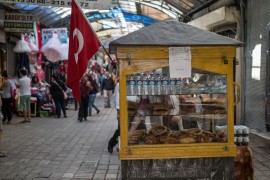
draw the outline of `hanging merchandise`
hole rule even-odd
[[[32,75],[36,74],[36,64],[29,64],[30,72],[31,76]]]
[[[26,69],[28,73],[29,71],[30,73],[29,61],[28,57],[26,53],[21,53],[20,56],[17,66],[17,73],[19,78],[20,74],[19,73],[21,69]]]
[[[45,76],[44,71],[41,67],[42,66],[36,66],[36,75],[40,81],[44,81],[45,80]]]
[[[37,54],[37,64],[40,65],[42,64],[42,53],[40,52],[38,53]]]
[[[62,50],[61,52],[62,56],[61,54],[61,60],[68,60],[68,56],[69,44],[69,38],[67,38],[67,43],[65,43],[63,44],[62,42],[61,46]]]
[[[29,34],[31,35],[24,35],[25,42],[26,42],[30,49],[30,53],[37,53],[39,51],[38,47],[35,43],[35,38],[33,33]]]
[[[19,53],[27,53],[31,52],[31,50],[27,43],[26,44],[24,36],[25,35],[21,34],[21,40],[17,41],[16,45],[13,49],[14,52]]]
[[[60,60],[61,60],[62,52],[61,54],[62,49],[61,47],[61,43],[58,38],[58,34],[53,34],[52,38],[50,38],[46,44],[41,48],[41,50],[47,58],[48,60],[52,62],[56,62]]]
[[[37,60],[36,54],[28,53],[27,53],[30,65],[31,64],[36,64],[36,60]]]

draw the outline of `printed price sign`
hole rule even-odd
[[[169,62],[170,78],[182,78],[191,77],[191,68],[192,70],[191,63],[191,54],[190,47],[170,47],[169,50]]]
[[[0,2],[7,3],[11,3],[26,4],[35,5],[46,6],[50,6],[67,7],[71,7],[71,0],[0,0]],[[97,9],[104,10],[109,9],[111,5],[110,0],[77,0],[78,4],[84,9]]]

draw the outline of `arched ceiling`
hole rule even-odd
[[[112,8],[121,8],[124,12],[145,15],[151,16],[151,14],[147,14],[143,9],[143,7],[150,7],[157,10],[171,18],[177,18],[181,21],[187,22],[191,20],[193,14],[206,7],[218,1],[219,0],[112,0],[111,5]],[[34,5],[24,4],[6,3],[5,0],[0,0],[0,9],[3,9],[8,12],[14,12],[29,13],[34,15],[35,19],[41,23],[45,27],[55,28],[60,27],[69,27],[69,17],[72,10],[68,7],[55,7]],[[101,12],[109,12],[110,9],[97,10],[83,9],[87,16],[92,13],[97,11]]]

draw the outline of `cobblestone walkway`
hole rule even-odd
[[[114,149],[113,155],[107,152],[107,144],[108,140],[112,135],[117,125],[115,109],[105,109],[101,108],[100,114],[96,115],[95,113],[85,121],[81,123],[77,120],[77,113],[72,106],[67,112],[68,118],[33,118],[31,123],[23,124],[19,122],[22,118],[15,118],[12,125],[4,125],[4,134],[2,150],[8,156],[0,159],[0,180],[11,179],[20,179],[24,180],[37,179],[41,180],[48,179],[92,179],[96,180],[111,179],[120,179],[120,164],[117,153]],[[263,140],[257,136],[251,136],[250,148],[252,148],[255,165],[255,179],[260,180],[270,180],[270,141]]]
[[[20,123],[21,118],[15,118],[12,125],[4,125],[4,129],[3,146],[2,150],[8,156],[0,159],[0,179],[21,179],[25,180],[30,179],[113,179],[118,179],[120,167],[117,152],[110,154],[107,150],[107,144],[108,140],[112,135],[117,126],[116,113],[116,109],[102,109],[98,115],[89,116],[87,121],[80,123],[77,119],[77,115],[78,111],[74,111],[72,106],[72,109],[67,111],[68,118],[56,118],[52,117],[48,118],[32,118],[32,122],[24,124]]]

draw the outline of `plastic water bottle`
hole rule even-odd
[[[130,81],[131,76],[127,76],[126,83],[126,93],[127,95],[131,95],[131,82],[130,84],[131,79]]]
[[[134,76],[132,74],[129,79],[130,93],[130,95],[136,95],[136,81]]]
[[[156,74],[155,77],[155,94],[157,95],[161,95],[162,89],[161,82],[161,78],[159,74]]]
[[[169,93],[169,80],[167,76],[167,74],[165,74],[162,78],[161,82],[162,84],[162,94],[168,95]]]
[[[148,79],[149,81],[149,95],[155,95],[155,76],[152,74],[151,73]]]
[[[175,78],[171,78],[169,82],[169,83],[170,92],[169,93],[173,95],[176,95],[177,94],[176,89],[176,79]]]
[[[181,94],[182,92],[183,83],[179,77],[177,80],[176,78],[176,92],[177,94]]]
[[[140,74],[138,74],[137,73],[136,78],[137,84],[136,82],[137,88],[137,95],[142,95],[142,91],[143,83],[142,78]]]
[[[143,95],[148,95],[149,93],[148,94],[149,86],[149,82],[148,75],[147,74],[143,74],[143,80],[142,78],[143,88],[143,93],[142,91]]]

